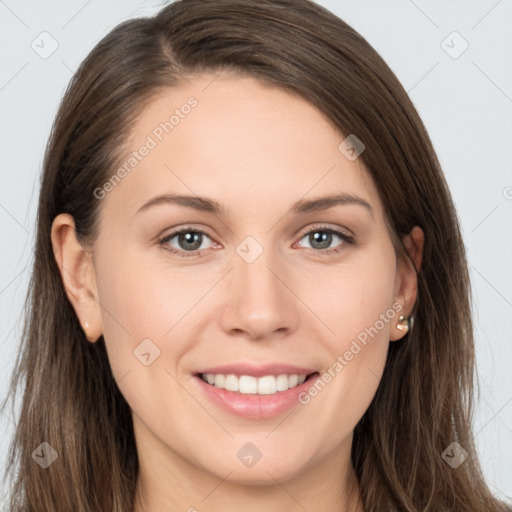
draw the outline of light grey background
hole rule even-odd
[[[512,0],[394,0],[324,1],[318,2],[334,12],[361,33],[385,59],[409,93],[430,134],[451,188],[461,221],[470,264],[475,303],[476,348],[481,396],[474,422],[474,430],[484,472],[494,492],[499,496],[512,495],[512,338],[512,29]],[[101,2],[97,0],[44,1],[0,0],[0,154],[1,158],[0,221],[2,240],[0,275],[0,315],[3,333],[0,337],[0,398],[4,397],[20,334],[20,315],[29,277],[42,158],[52,122],[62,95],[73,72],[96,43],[118,23],[130,17],[153,14],[159,7],[158,1],[138,0]],[[0,414],[0,468],[4,467],[7,444],[13,432],[12,418]],[[52,49],[53,39],[59,46],[47,59],[39,54]]]

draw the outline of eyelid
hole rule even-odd
[[[208,228],[192,224],[185,224],[172,228],[168,228],[162,232],[163,233],[158,235],[154,238],[158,241],[172,237],[183,232],[191,231],[201,233],[207,235],[209,238],[214,239],[214,236],[209,232]]]
[[[304,230],[300,230],[296,236],[300,236],[302,238],[313,230],[323,230],[328,231],[339,232],[347,237],[355,238],[355,234],[350,230],[344,227],[339,226],[335,225],[329,225],[329,223],[324,223],[320,222],[318,223],[314,223],[307,226]]]

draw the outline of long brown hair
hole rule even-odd
[[[352,458],[366,511],[404,510],[415,511],[499,512],[509,508],[492,495],[481,474],[471,430],[475,370],[470,287],[465,250],[455,209],[439,163],[426,130],[406,92],[385,62],[360,34],[330,12],[309,0],[180,0],[163,8],[156,16],[130,20],[120,24],[95,46],[73,77],[60,105],[46,150],[39,202],[34,264],[24,310],[25,324],[9,395],[14,399],[23,388],[21,408],[6,473],[12,478],[11,511],[127,512],[133,510],[138,463],[130,410],[111,373],[103,337],[95,344],[88,343],[67,296],[53,255],[50,235],[53,218],[63,212],[73,215],[80,242],[93,245],[96,236],[101,202],[93,192],[110,178],[121,161],[132,125],[155,94],[198,72],[228,71],[254,77],[300,95],[322,112],[341,134],[355,134],[366,146],[361,158],[380,194],[390,232],[400,257],[407,257],[401,240],[416,224],[424,230],[425,238],[413,327],[403,342],[391,344],[382,380],[373,401],[354,431]],[[58,453],[58,459],[45,470],[33,461],[32,452],[45,441]],[[456,470],[441,457],[444,450],[455,441],[470,455]]]

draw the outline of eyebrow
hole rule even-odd
[[[185,207],[218,215],[225,215],[226,211],[224,207],[217,201],[204,197],[186,195],[170,194],[164,194],[153,198],[144,204],[137,210],[136,214],[146,210],[153,206],[165,204],[171,204]],[[291,212],[297,214],[303,214],[316,211],[321,211],[326,210],[338,205],[358,205],[364,207],[373,216],[373,210],[370,204],[360,197],[352,194],[342,193],[309,200],[300,200],[293,204],[291,208]]]

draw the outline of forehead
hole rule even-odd
[[[123,196],[124,206],[133,209],[157,193],[182,193],[213,197],[230,209],[241,211],[250,207],[259,209],[279,202],[291,205],[301,198],[315,197],[327,193],[343,192],[360,196],[380,210],[379,199],[375,188],[364,167],[361,158],[351,161],[339,147],[346,137],[333,127],[332,123],[312,105],[297,95],[249,77],[202,74],[190,78],[178,86],[160,91],[146,107],[133,126],[127,144],[129,148],[122,163],[128,172],[109,197]]]

